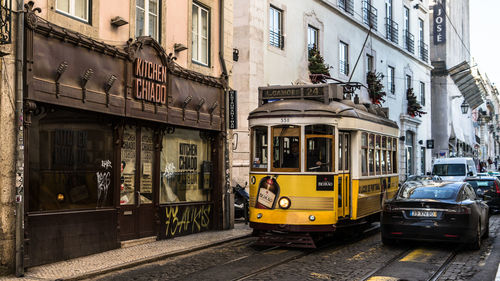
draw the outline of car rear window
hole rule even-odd
[[[457,188],[451,187],[421,187],[407,186],[402,189],[398,196],[399,198],[410,199],[427,199],[446,200],[455,199],[457,192]]]
[[[475,191],[478,187],[481,188],[493,188],[494,186],[494,181],[492,180],[469,180],[465,181],[468,182],[474,189]]]
[[[466,172],[465,171],[465,164],[435,164],[433,167],[433,173],[434,175],[443,176],[464,176]]]

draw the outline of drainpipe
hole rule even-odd
[[[229,87],[225,83],[224,96],[225,113],[224,132],[224,170],[225,174],[224,199],[224,212],[225,222],[224,229],[231,229],[230,214],[232,205],[231,200],[230,175],[229,146],[227,128],[227,124],[228,122],[227,118],[228,114],[227,97],[227,91]],[[227,69],[224,58],[224,0],[219,0],[219,58],[222,70],[222,77],[227,84],[228,80],[228,74]]]
[[[16,198],[16,214],[15,237],[15,273],[17,277],[24,276],[24,150],[23,105],[23,83],[24,49],[24,21],[23,0],[17,0],[17,10],[16,53],[15,57],[16,79],[15,128],[16,141],[15,160],[16,165],[15,172]]]

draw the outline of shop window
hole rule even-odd
[[[334,130],[333,126],[323,125],[310,125],[305,127],[306,147],[306,171],[311,172],[330,172],[333,170],[334,160],[333,156]]]
[[[90,0],[56,0],[56,8],[57,12],[73,17],[77,19],[85,22],[89,22],[89,16],[90,4],[91,4]]]
[[[196,130],[176,128],[174,132],[164,135],[162,142],[162,149],[160,159],[160,203],[192,202],[211,201],[211,177],[214,173],[211,157],[211,146],[210,141],[206,134]]]
[[[260,127],[253,127],[251,133],[252,158],[252,169],[257,171],[261,170],[267,170],[268,164],[268,136],[267,127],[263,127],[259,126]]]
[[[209,65],[209,32],[210,28],[209,19],[209,10],[196,3],[193,3],[192,8],[192,60],[198,63],[205,65]]]
[[[153,140],[154,133],[153,129],[147,128],[141,128],[141,160],[140,183],[140,203],[142,204],[153,203],[153,170],[154,148]]]
[[[301,159],[300,154],[301,150],[300,139],[300,126],[277,126],[272,128],[272,139],[273,143],[272,152],[272,159],[273,163],[272,170],[291,171],[300,171],[300,167]]]
[[[136,37],[143,36],[150,36],[158,41],[159,39],[158,33],[159,27],[159,9],[160,5],[158,0],[136,0]]]
[[[92,209],[113,206],[113,152],[112,125],[104,120],[100,120],[92,115],[63,110],[44,110],[32,117],[29,138],[29,184],[28,188],[29,198],[29,211],[50,211],[74,209]]]
[[[137,128],[134,126],[125,126],[123,134],[123,144],[121,150],[121,173],[120,182],[121,180],[120,189],[120,205],[130,205],[135,204],[135,184],[136,162],[137,134]]]
[[[367,176],[368,174],[367,168],[367,164],[368,144],[368,137],[367,133],[362,133],[361,136],[361,171],[363,176]]]

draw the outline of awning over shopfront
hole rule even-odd
[[[449,73],[452,78],[472,110],[481,105],[484,101],[483,98],[486,94],[486,90],[484,84],[481,77],[478,72],[476,68],[471,68],[470,64],[466,61],[465,61],[449,69]]]

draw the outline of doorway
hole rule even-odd
[[[351,187],[350,174],[350,133],[341,131],[339,134],[338,165],[339,172],[338,181],[338,217],[348,217],[350,214]]]

